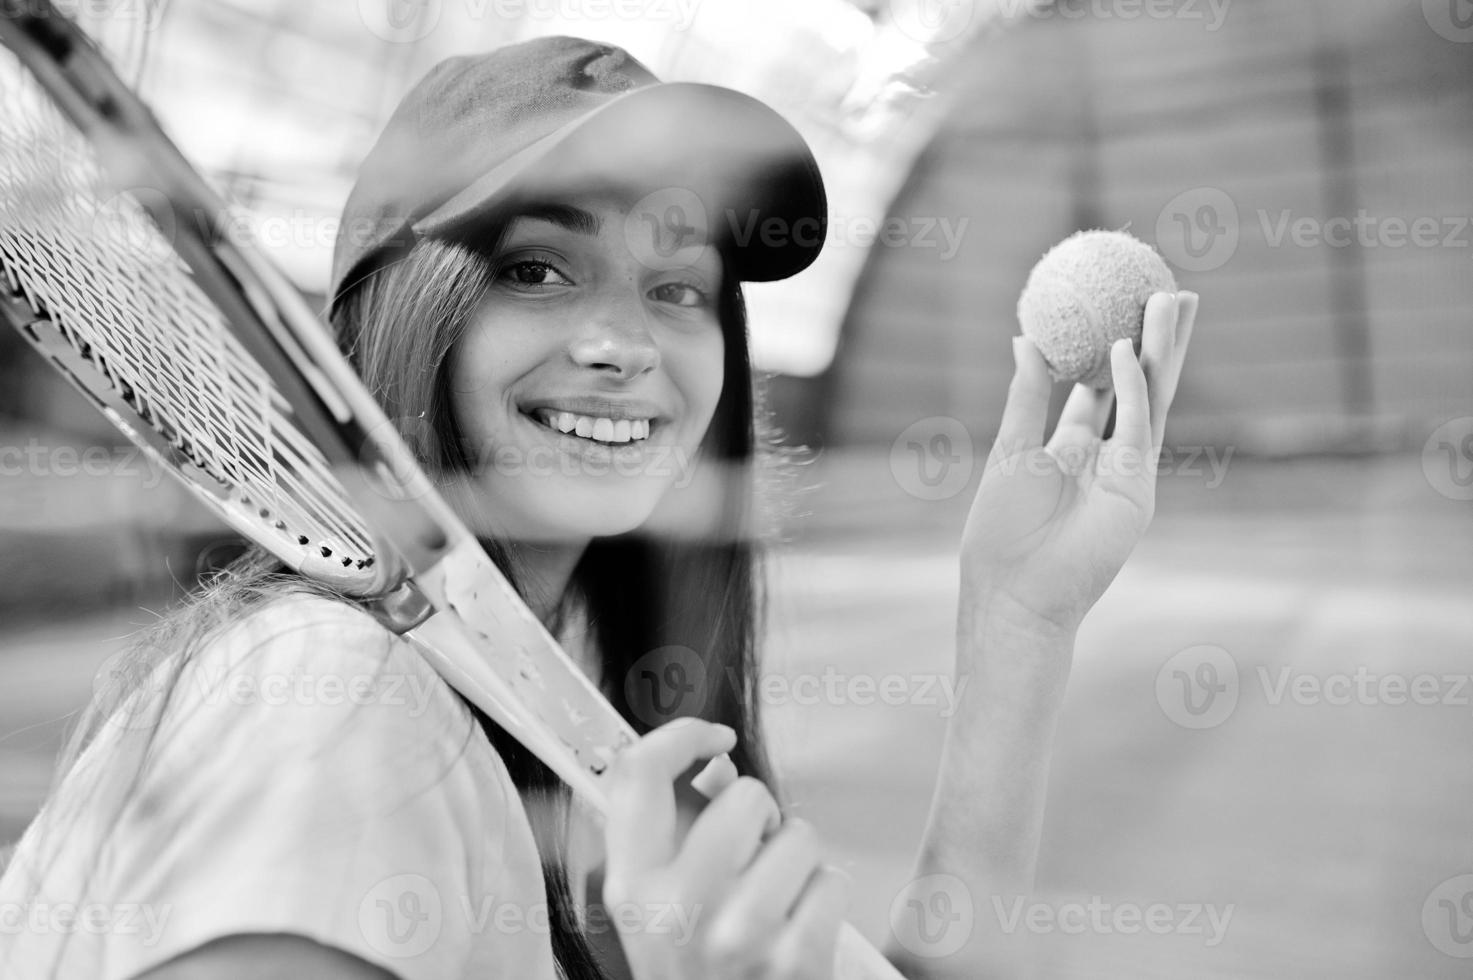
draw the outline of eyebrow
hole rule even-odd
[[[574,233],[590,236],[598,235],[602,222],[598,216],[586,210],[568,205],[553,203],[534,203],[517,209],[510,217],[511,221],[527,218],[546,221]]]

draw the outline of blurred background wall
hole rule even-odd
[[[984,448],[1002,407],[1017,294],[1031,264],[1052,244],[1081,227],[1127,228],[1157,246],[1203,302],[1203,324],[1174,410],[1170,441],[1243,454],[1363,453],[1418,448],[1439,423],[1473,411],[1473,49],[1454,0],[1445,12],[1432,0],[1080,0],[1030,4],[1024,0],[647,4],[644,17],[566,17],[580,5],[518,5],[519,17],[488,3],[312,5],[275,0],[179,0],[117,7],[98,29],[145,39],[131,67],[175,138],[239,207],[242,221],[312,297],[320,298],[342,200],[384,117],[409,85],[440,57],[548,33],[581,33],[622,43],[665,77],[722,82],[768,99],[803,130],[818,151],[832,192],[830,243],[818,265],[794,282],[751,287],[755,358],[771,376],[771,402],[789,439],[823,450],[885,449],[919,419],[956,418]],[[111,596],[189,576],[194,554],[220,531],[189,502],[108,448],[114,472],[57,482],[33,471],[8,480],[0,568],[12,585],[0,604],[46,601],[57,589],[35,556],[86,553],[87,595]],[[37,364],[16,338],[0,335],[0,425],[46,444],[117,445],[105,422]]]
[[[1075,229],[1125,227],[1158,247],[1203,306],[1166,439],[1176,462],[1162,471],[1154,525],[1081,632],[1051,783],[1039,892],[1051,901],[1218,901],[1238,909],[1226,942],[1206,947],[1198,935],[1050,935],[1042,977],[1465,977],[1473,948],[1473,867],[1468,846],[1473,718],[1465,698],[1473,633],[1473,129],[1473,10],[1467,0],[636,0],[367,0],[334,4],[273,0],[110,0],[92,5],[177,141],[239,206],[238,217],[308,295],[318,299],[351,175],[398,97],[439,57],[547,33],[587,34],[623,45],[665,77],[731,84],[776,105],[815,146],[831,193],[831,232],[823,258],[795,281],[751,288],[753,346],[782,428],[819,453],[773,576],[776,616],[764,672],[783,676],[952,677],[958,535],[1006,394],[1016,297],[1034,260]],[[8,332],[0,335],[0,847],[20,834],[44,796],[65,730],[127,635],[234,548],[233,538],[117,437]],[[794,810],[813,819],[858,880],[851,919],[876,936],[910,871],[947,722],[933,706],[773,704],[766,718]],[[1254,688],[1263,676],[1324,684],[1366,673],[1403,684],[1430,679],[1447,701],[1411,706],[1374,698],[1342,706]],[[1161,692],[1205,650],[1237,685],[1230,711],[1203,727]],[[920,465],[945,485],[917,481],[915,448],[933,447]]]
[[[1064,16],[1065,3],[1056,17],[1025,19],[1003,36],[982,39],[965,54],[958,99],[891,210],[899,214],[970,221],[960,249],[948,260],[938,249],[876,248],[848,315],[820,429],[839,442],[887,441],[914,419],[941,414],[994,426],[1012,364],[1008,345],[1020,283],[1043,250],[1079,228],[1127,228],[1161,248],[1184,286],[1202,293],[1203,324],[1172,415],[1172,439],[1262,453],[1362,451],[1421,445],[1429,429],[1468,408],[1473,386],[1473,50],[1432,30],[1416,0],[1236,0],[1215,27],[1207,3],[1175,4],[1176,17]]]

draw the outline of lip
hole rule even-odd
[[[653,426],[664,422],[667,418],[658,405],[645,401],[576,396],[533,399],[519,404],[520,411],[530,416],[538,409],[543,409],[597,418],[603,417],[616,421],[620,420],[649,419]]]

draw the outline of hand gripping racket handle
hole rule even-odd
[[[885,980],[903,977],[896,968],[848,922],[842,922],[836,948],[833,976],[838,980],[853,978],[860,980]],[[726,754],[716,758],[692,780],[692,785],[710,800],[739,776],[737,771]]]
[[[332,476],[346,497],[332,515],[372,537],[359,568],[328,580],[326,567],[348,558],[324,546],[321,557],[332,561],[306,563],[317,543],[305,536],[290,543],[257,499],[246,509],[244,493],[218,499],[185,474],[181,447],[138,438],[154,423],[141,410],[124,415],[129,389],[100,405],[120,428],[151,452],[222,518],[305,574],[334,582],[353,595],[374,596],[377,614],[398,633],[408,631],[443,677],[537,755],[600,813],[607,810],[598,777],[635,734],[526,607],[418,464],[416,458],[337,349],[337,343],[282,275],[245,241],[236,242],[225,225],[226,209],[190,164],[158,129],[146,105],[122,84],[96,47],[46,0],[0,0],[0,39],[90,147],[112,186],[153,188],[136,202],[150,214],[190,272],[167,283],[186,292],[188,309],[211,304],[220,317],[203,319],[211,351],[237,345],[273,383],[250,392],[268,400],[322,457],[315,465],[308,454],[297,461],[318,487],[332,490]],[[31,295],[32,317],[18,301],[4,303],[19,325],[74,382],[91,377],[83,364],[59,362],[38,301]],[[841,971],[841,976],[896,977],[896,973],[850,929],[841,942],[841,961],[870,965],[879,972]],[[93,315],[89,308],[63,311],[58,324]],[[111,398],[100,382],[82,391]],[[255,461],[277,466],[274,450]],[[24,237],[27,225],[2,230]]]
[[[608,800],[600,778],[619,749],[633,743],[638,736],[582,671],[575,666],[473,540],[456,548],[415,580],[438,611],[406,633],[443,677],[541,760],[582,797],[601,820],[608,814]],[[902,975],[846,921],[840,928],[833,975],[840,980],[892,980]],[[725,755],[713,759],[692,785],[710,799],[737,777],[736,769]]]

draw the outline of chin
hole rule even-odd
[[[639,528],[650,519],[662,494],[653,488],[636,487],[622,488],[603,486],[547,487],[533,499],[524,499],[504,512],[510,517],[514,515],[513,535],[522,535],[539,540],[576,541],[624,534]]]

